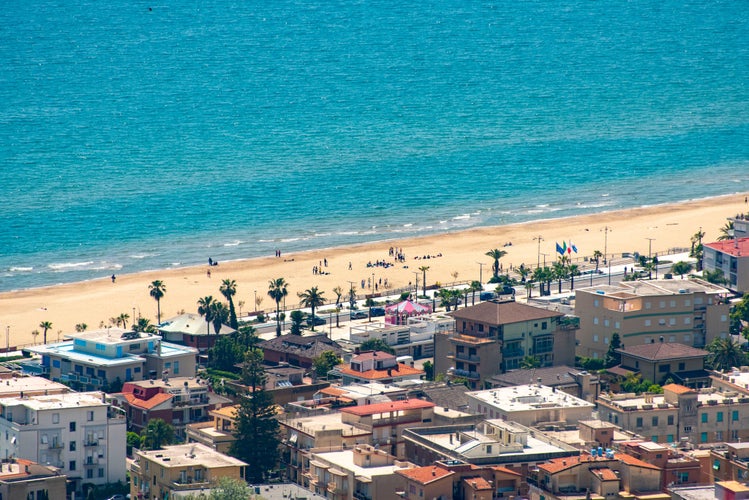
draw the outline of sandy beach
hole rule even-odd
[[[574,243],[579,252],[570,255],[581,263],[596,250],[616,256],[624,252],[647,253],[651,244],[653,254],[690,246],[690,237],[701,228],[706,234],[704,242],[715,241],[728,216],[749,212],[744,193],[720,197],[666,205],[495,227],[485,227],[447,234],[288,254],[281,249],[281,257],[271,256],[232,262],[222,262],[217,266],[202,266],[118,275],[114,284],[108,276],[97,280],[0,294],[0,332],[10,327],[10,347],[42,342],[42,334],[35,338],[32,334],[43,320],[53,323],[46,340],[53,342],[74,331],[76,323],[86,323],[90,330],[109,323],[109,319],[124,313],[132,317],[143,316],[156,323],[156,301],[149,296],[148,285],[154,280],[163,280],[167,291],[161,302],[162,320],[183,312],[196,312],[198,298],[209,295],[223,299],[218,289],[223,279],[234,279],[237,284],[236,304],[242,301],[242,314],[255,311],[255,297],[262,300],[257,310],[273,311],[276,305],[267,294],[269,279],[283,277],[288,283],[287,307],[299,303],[297,293],[317,285],[329,303],[335,303],[335,286],[348,291],[351,282],[358,293],[370,293],[367,282],[373,279],[381,292],[386,279],[390,289],[405,286],[418,280],[420,290],[422,278],[421,266],[428,266],[427,283],[448,283],[457,280],[478,280],[482,271],[485,283],[491,275],[492,260],[484,254],[495,247],[508,252],[501,261],[504,267],[553,262],[556,258],[555,245],[564,241]],[[391,246],[405,255],[404,262],[397,262],[389,253]],[[366,267],[378,261],[392,263],[390,267]],[[315,265],[326,274],[313,274]]]

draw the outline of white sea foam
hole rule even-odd
[[[31,267],[18,266],[16,267],[10,267],[8,270],[11,272],[29,272],[33,270],[35,268]]]
[[[230,247],[237,246],[243,243],[244,243],[244,241],[238,240],[233,240],[235,241],[224,243],[223,246],[226,247]]]
[[[57,272],[66,272],[64,271],[83,269],[95,263],[92,261],[86,261],[84,262],[55,263],[48,264],[47,267]]]
[[[471,215],[469,214],[465,214],[461,215],[452,217],[452,220],[466,220],[471,218]]]

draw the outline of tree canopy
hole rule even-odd
[[[395,350],[384,342],[381,338],[374,338],[366,341],[360,345],[360,351],[380,351],[385,352],[391,354],[395,354]]]
[[[165,445],[173,444],[175,437],[175,432],[173,426],[158,418],[155,418],[148,421],[146,428],[142,432],[142,445],[144,449],[155,450],[161,449]]]
[[[313,359],[313,366],[318,377],[326,377],[331,369],[343,362],[341,358],[332,351],[323,351],[321,355]]]

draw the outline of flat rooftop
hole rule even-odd
[[[199,443],[191,443],[187,444],[167,446],[160,450],[139,451],[140,454],[166,468],[171,468],[187,466],[200,466],[208,468],[214,468],[232,466],[246,466],[246,463],[233,457],[219,453],[211,448]]]
[[[354,463],[354,450],[347,450],[343,451],[319,453],[314,454],[314,462],[324,461],[330,464],[332,468],[340,469],[344,471],[352,472],[355,477],[368,478],[383,475],[390,475],[395,473],[395,471],[411,468],[407,462],[397,461],[397,464],[377,467],[360,467]]]
[[[554,391],[551,387],[533,384],[469,392],[466,395],[494,408],[506,412],[518,412],[554,408],[571,408],[580,407],[592,409],[595,405],[561,391]]]
[[[312,435],[319,431],[326,430],[326,431],[339,430],[344,434],[353,435],[360,435],[369,434],[371,433],[351,425],[342,423],[340,413],[335,413],[326,413],[315,416],[290,419],[285,421],[281,420],[282,424],[294,429],[305,434]]]
[[[18,397],[11,397],[3,399],[0,403],[5,406],[25,406],[32,410],[41,411],[55,409],[89,407],[108,406],[110,405],[102,400],[105,393],[101,392],[88,392],[82,393],[70,392],[70,393],[50,395],[42,395],[26,397],[22,398]]]
[[[33,376],[28,377],[8,378],[0,381],[0,398],[4,398],[10,396],[18,395],[22,392],[29,393],[44,393],[45,390],[51,393],[71,392],[71,388],[61,383],[55,382],[43,377]]]
[[[123,353],[123,357],[115,358],[100,356],[88,352],[76,351],[73,340],[64,342],[31,347],[26,349],[37,354],[62,357],[84,364],[111,367],[135,364],[145,362],[145,356],[157,356],[155,349],[153,354],[144,353],[136,354]],[[166,358],[197,353],[197,349],[161,341],[160,340],[161,358]]]
[[[461,453],[473,448],[473,444],[499,444],[495,438],[484,434],[478,430],[466,431],[460,433],[469,437],[470,441],[455,439],[455,432],[435,433],[422,433],[418,429],[414,429],[421,438],[429,441],[442,449],[457,453]],[[513,451],[509,449],[504,452],[501,447],[493,450],[491,456],[502,457],[502,462],[522,462],[532,456],[536,456],[540,454],[554,454],[558,453],[569,454],[569,450],[563,448],[528,435],[527,438],[527,444],[519,451]]]
[[[135,335],[134,330],[115,327],[102,329],[83,331],[64,335],[66,339],[79,339],[102,344],[116,345],[126,341],[145,341],[149,340],[160,341],[161,337],[157,335],[148,333],[140,332],[138,337],[134,337],[130,339],[123,339],[122,336],[126,334]]]
[[[685,279],[677,279],[640,280],[629,282],[622,282],[617,285],[599,285],[591,287],[578,288],[577,291],[623,299],[631,299],[637,297],[669,295],[681,295],[697,293],[705,293],[712,294],[729,292],[725,288],[699,280]]]

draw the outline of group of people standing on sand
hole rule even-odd
[[[393,247],[389,247],[389,256],[394,257],[395,261],[399,262],[403,262],[406,260],[405,253],[404,253],[402,248]]]

